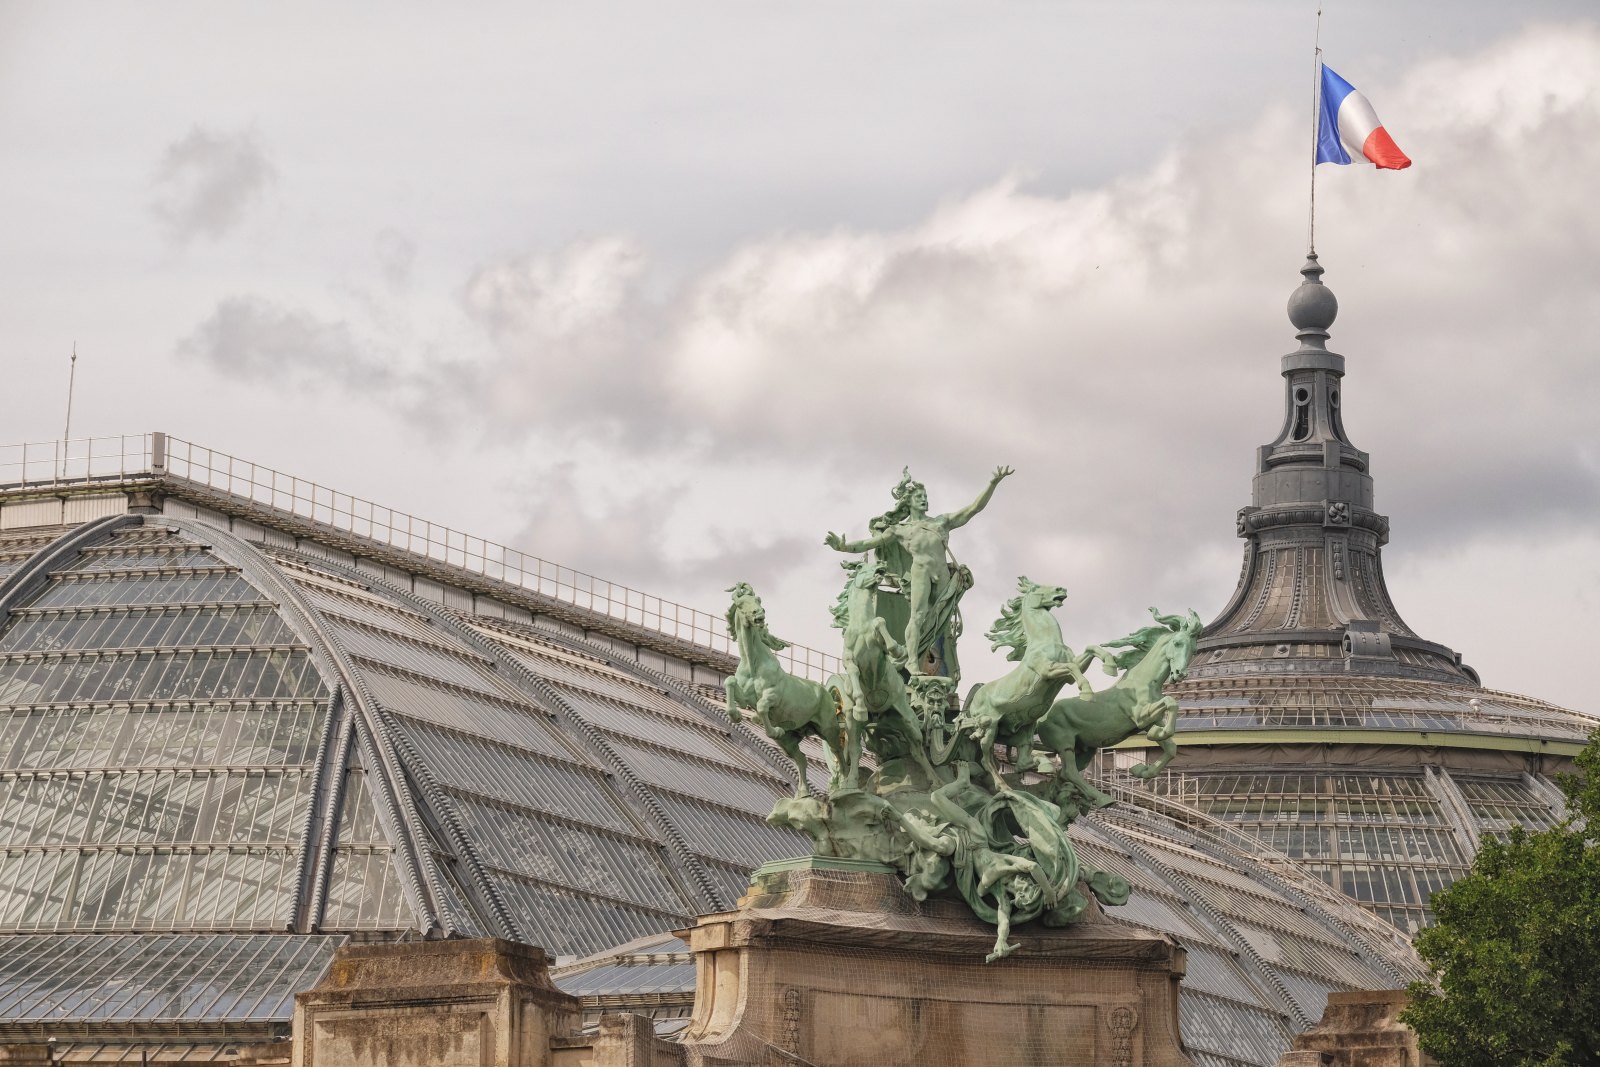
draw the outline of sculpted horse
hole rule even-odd
[[[922,725],[911,706],[901,669],[907,665],[907,649],[891,635],[877,608],[879,586],[891,572],[886,562],[847,561],[841,565],[850,576],[833,610],[834,625],[843,631],[845,677],[841,680],[846,712],[844,766],[846,787],[854,785],[865,732],[870,729],[876,739],[874,750],[881,759],[893,758],[905,749],[917,762],[932,781],[936,780],[922,743]],[[901,735],[892,741],[885,734]]]
[[[741,582],[727,590],[734,595],[726,616],[728,631],[736,638],[741,654],[735,674],[725,682],[728,716],[735,725],[741,721],[740,708],[752,710],[763,731],[794,761],[798,773],[796,797],[810,796],[806,773],[807,761],[799,745],[807,736],[821,737],[832,780],[837,783],[842,751],[842,730],[833,695],[823,686],[785,673],[774,652],[789,646],[767,630],[764,607],[749,583]]]
[[[1161,771],[1176,755],[1174,736],[1178,702],[1161,692],[1164,682],[1183,680],[1203,624],[1192,610],[1185,616],[1161,614],[1151,607],[1157,625],[1144,628],[1124,638],[1089,647],[1085,653],[1100,658],[1108,673],[1123,672],[1116,682],[1107,689],[1057,701],[1037,724],[1039,746],[1061,755],[1060,774],[1078,788],[1096,808],[1111,804],[1113,799],[1087,782],[1081,774],[1099,750],[1142,732],[1161,747],[1162,755],[1155,761],[1133,767],[1133,775],[1148,779]]]
[[[994,648],[1011,647],[1008,659],[1021,662],[1015,669],[996,681],[974,687],[961,714],[955,720],[958,730],[976,743],[978,757],[998,789],[1005,792],[1011,787],[1002,779],[994,751],[996,743],[1018,748],[1016,767],[1031,769],[1033,729],[1067,681],[1075,680],[1083,692],[1092,692],[1082,674],[1092,655],[1075,658],[1062,639],[1060,627],[1051,612],[1067,599],[1066,589],[1035,583],[1023,576],[1018,581],[1019,595],[1008,602],[988,635]],[[935,756],[949,757],[948,750]]]

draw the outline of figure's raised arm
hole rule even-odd
[[[949,528],[956,528],[966,524],[987,505],[1000,481],[1014,473],[1014,469],[1008,466],[999,466],[995,471],[988,485],[975,501],[966,507],[945,516],[946,523]]]
[[[873,537],[855,541],[846,540],[842,535],[829,531],[823,542],[829,547],[841,552],[850,553],[860,553],[879,548],[895,540],[892,530],[884,530]]]

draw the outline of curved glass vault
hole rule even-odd
[[[0,1020],[0,1037],[64,1021],[235,1025],[261,1016],[286,1021],[292,992],[309,984],[345,937],[504,936],[574,956],[683,924],[696,914],[732,906],[752,865],[796,850],[798,842],[763,821],[774,797],[790,787],[768,749],[723,721],[693,688],[577,640],[526,624],[463,617],[367,575],[290,549],[254,545],[193,520],[125,515],[66,530],[0,536],[8,577],[0,587]],[[250,988],[224,993],[249,959]],[[162,985],[168,994],[139,994],[141,980]]]

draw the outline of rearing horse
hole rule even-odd
[[[1088,654],[1075,658],[1063,641],[1059,624],[1050,613],[1067,599],[1065,588],[1038,584],[1023,576],[1017,581],[1020,594],[1005,605],[1001,616],[987,634],[994,648],[1011,647],[1008,659],[1021,663],[997,681],[975,686],[955,725],[978,745],[978,756],[999,791],[1009,791],[1009,785],[1002,779],[994,751],[997,742],[1018,748],[1017,766],[1025,770],[1031,765],[1034,728],[1066,681],[1075,680],[1082,691],[1090,691],[1082,673],[1092,656]],[[948,759],[950,751],[936,752],[935,759]]]
[[[1108,673],[1124,672],[1108,689],[1057,701],[1036,726],[1040,746],[1061,755],[1060,774],[1078,788],[1097,808],[1111,804],[1113,799],[1087,782],[1081,774],[1099,750],[1142,732],[1163,751],[1158,760],[1132,767],[1131,774],[1148,779],[1161,771],[1176,755],[1174,736],[1178,702],[1161,691],[1166,680],[1181,681],[1185,675],[1203,624],[1192,610],[1186,616],[1163,615],[1151,607],[1157,625],[1144,628],[1124,638],[1089,647],[1085,653],[1100,658]]]
[[[855,784],[864,736],[869,730],[873,737],[873,751],[881,762],[903,751],[915,761],[931,783],[938,781],[923,745],[923,724],[911,706],[900,670],[908,665],[907,648],[894,638],[877,609],[879,586],[891,572],[886,562],[880,561],[847,561],[841,565],[849,577],[833,610],[834,625],[843,631],[845,675],[840,681],[847,718],[844,727],[843,781],[847,788]]]
[[[728,717],[735,725],[741,721],[740,708],[751,709],[766,734],[794,761],[798,773],[796,797],[807,797],[810,792],[806,774],[807,762],[799,744],[811,734],[821,737],[833,784],[837,784],[842,752],[841,725],[833,697],[824,686],[786,673],[774,653],[789,646],[768,632],[763,604],[750,585],[741,581],[727,591],[734,595],[726,616],[727,628],[740,647],[740,658],[735,674],[725,681]]]

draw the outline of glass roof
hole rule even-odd
[[[763,737],[729,723],[706,692],[556,627],[470,615],[368,572],[291,549],[247,542],[191,519],[124,517],[83,539],[63,530],[1,535],[0,646],[0,957],[33,962],[0,969],[0,1017],[84,1020],[192,1009],[215,1018],[286,1019],[291,991],[311,985],[342,935],[495,934],[542,945],[562,958],[589,957],[571,987],[585,995],[670,994],[693,978],[668,930],[735,903],[756,863],[804,851],[803,840],[764,822],[774,800],[792,790],[791,769]],[[1108,781],[1123,802],[1074,829],[1086,860],[1126,876],[1136,893],[1113,917],[1171,932],[1190,950],[1182,1019],[1197,1063],[1271,1065],[1293,1034],[1317,1019],[1329,989],[1392,987],[1417,974],[1415,957],[1390,923],[1409,929],[1425,919],[1427,894],[1468,863],[1482,836],[1557,817],[1549,784],[1526,775],[1391,771],[1356,774],[1321,768],[1183,773],[1181,763],[1151,788]],[[1388,727],[1577,736],[1588,720],[1537,701],[1435,682],[1277,678],[1185,682],[1180,729]],[[155,958],[176,958],[189,993],[166,1000]],[[43,576],[22,563],[53,545],[69,547]]]
[[[295,879],[313,787],[314,746],[327,714],[328,689],[310,662],[307,648],[235,569],[194,542],[166,530],[133,525],[86,549],[9,612],[0,648],[0,931],[281,929],[291,920]]]
[[[324,972],[344,937],[263,934],[130,934],[0,935],[0,1017],[9,1023],[56,1022],[66,1019],[96,1023],[174,1023],[282,1021],[292,1013],[294,992],[311,987]]]
[[[1258,840],[1356,901],[1370,913],[1411,934],[1431,922],[1430,896],[1467,872],[1484,834],[1504,834],[1513,823],[1540,830],[1560,818],[1561,805],[1556,787],[1530,774],[1472,774],[1433,767],[1366,769],[1310,766],[1301,768],[1178,769],[1139,788],[1182,802]]]

